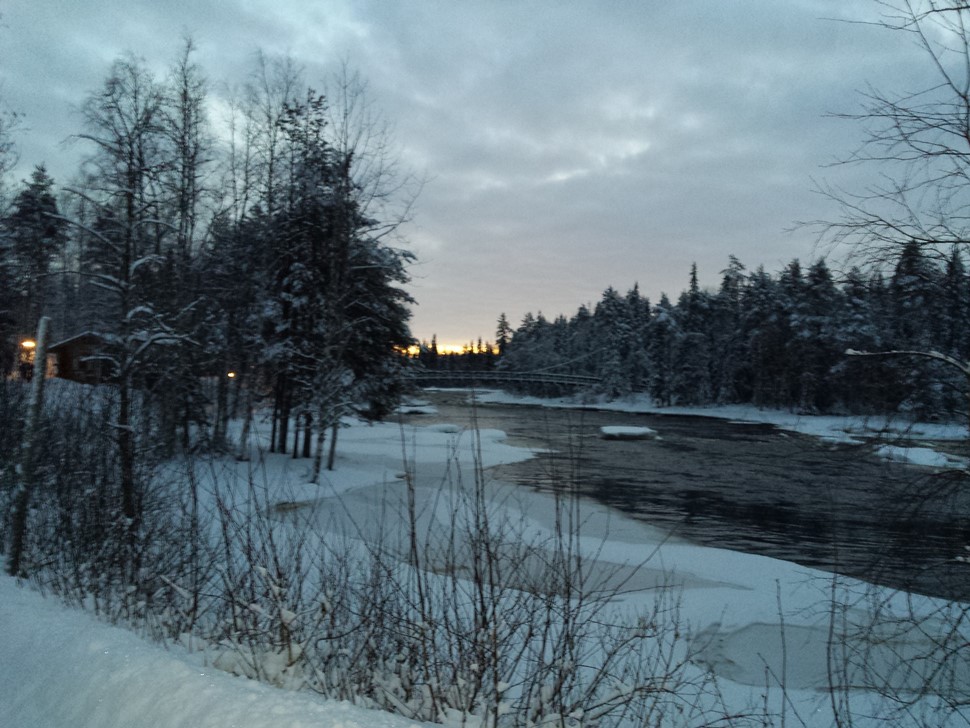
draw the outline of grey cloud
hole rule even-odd
[[[783,233],[796,220],[832,215],[812,189],[811,177],[829,175],[858,182],[858,170],[821,170],[819,165],[848,153],[859,141],[861,130],[824,114],[854,108],[864,83],[913,88],[924,86],[918,53],[903,40],[868,26],[835,21],[871,17],[873,5],[822,0],[747,0],[741,3],[675,2],[486,1],[460,4],[449,0],[296,2],[248,1],[48,3],[19,0],[3,12],[8,28],[0,31],[0,70],[5,98],[26,113],[34,131],[22,147],[27,164],[59,155],[55,143],[77,128],[68,108],[98,84],[111,58],[130,48],[162,70],[168,65],[186,28],[199,42],[199,62],[214,81],[242,82],[254,50],[290,54],[305,67],[312,86],[344,59],[368,80],[373,98],[394,124],[403,159],[429,178],[409,231],[423,260],[415,269],[416,335],[462,341],[493,333],[495,316],[505,309],[514,321],[527,310],[570,313],[611,284],[624,289],[636,280],[654,300],[663,289],[674,295],[683,287],[691,261],[698,260],[703,283],[714,285],[731,252],[750,266],[778,267],[792,257],[815,255],[809,232]]]

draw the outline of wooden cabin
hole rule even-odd
[[[100,357],[106,346],[106,340],[100,335],[93,332],[85,332],[59,342],[48,347],[48,355],[54,357],[56,364],[56,376],[67,379],[88,384],[96,384],[111,380],[111,363]]]

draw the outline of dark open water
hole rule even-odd
[[[962,476],[933,474],[930,470],[887,463],[871,455],[865,446],[836,445],[764,425],[678,415],[647,415],[480,404],[476,412],[479,427],[505,430],[513,444],[554,450],[533,460],[496,469],[499,478],[539,489],[554,489],[569,481],[584,495],[671,532],[674,537],[700,544],[771,556],[864,579],[891,587],[970,602],[970,565],[954,561],[970,541],[970,483]],[[438,408],[438,416],[407,416],[410,422],[444,421],[471,426],[473,415],[465,393],[442,391],[426,393]],[[609,425],[644,426],[656,429],[662,438],[652,441],[610,441],[600,438],[600,427]]]

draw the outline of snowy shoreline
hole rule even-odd
[[[963,467],[968,463],[964,458],[915,443],[967,442],[970,437],[967,426],[949,423],[930,423],[910,421],[900,417],[841,415],[809,415],[769,409],[762,409],[749,405],[731,405],[688,407],[678,406],[658,407],[647,396],[631,396],[613,400],[591,401],[574,397],[545,398],[512,394],[498,389],[466,390],[455,389],[449,391],[468,391],[481,404],[492,404],[584,410],[608,412],[713,418],[736,423],[769,424],[783,430],[816,437],[827,442],[850,444],[858,444],[879,438],[891,441],[881,444],[874,452],[881,457],[897,462],[934,468]],[[914,443],[905,446],[898,443]]]
[[[833,593],[842,599],[840,645],[849,650],[865,650],[889,672],[900,659],[910,666],[930,663],[945,646],[926,638],[951,627],[938,616],[959,606],[884,589],[776,559],[671,541],[661,532],[603,507],[586,504],[578,545],[596,571],[611,572],[626,580],[616,605],[623,609],[649,608],[660,591],[673,595],[696,674],[715,673],[726,705],[732,709],[761,704],[817,728],[832,725],[829,652]],[[0,712],[12,726],[42,725],[87,728],[190,725],[247,728],[312,725],[318,728],[416,725],[412,721],[327,700],[305,693],[296,695],[214,670],[205,651],[188,652],[181,645],[155,646],[132,634],[18,587],[12,579],[2,578],[0,586]],[[295,504],[321,514],[319,524],[333,523],[327,504],[338,502],[350,522],[370,524],[376,502],[400,496],[402,446],[416,474],[419,509],[431,509],[439,497],[442,476],[450,467],[473,468],[476,460],[485,468],[533,456],[530,451],[508,445],[502,432],[487,429],[474,438],[459,426],[404,426],[348,420],[342,434],[336,470],[318,484],[306,483],[306,462],[262,452],[260,463],[270,503]],[[550,496],[493,481],[489,486],[495,508],[524,524],[528,537],[545,537],[553,526]],[[803,417],[730,408],[707,410],[663,408],[660,414],[687,414],[745,421],[759,421],[820,436],[849,435],[850,418],[828,418],[823,424]],[[879,647],[864,642],[869,618],[863,597],[868,594],[896,621],[919,617],[921,629],[879,634]],[[842,696],[859,715],[893,710],[875,691],[851,690]],[[479,390],[478,402],[536,405],[537,401]],[[649,411],[641,401],[595,407],[624,412]],[[890,688],[907,691],[914,676],[902,669]],[[932,685],[920,704],[932,712],[937,686]],[[970,684],[965,661],[957,665],[957,684]],[[253,465],[226,461],[243,479]],[[380,528],[367,526],[360,538],[381,538]],[[968,717],[962,709],[950,714],[954,725]],[[589,406],[559,401],[544,406]]]

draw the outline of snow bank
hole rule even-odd
[[[890,461],[930,467],[964,467],[966,463],[964,459],[942,453],[927,447],[905,447],[886,445],[880,447],[875,451],[878,456]]]
[[[502,404],[515,404],[555,408],[586,409],[631,413],[698,416],[724,419],[738,423],[760,423],[769,424],[788,431],[815,436],[830,442],[847,443],[860,443],[862,439],[888,436],[900,440],[965,441],[970,435],[966,426],[955,424],[912,422],[901,417],[873,416],[810,415],[756,407],[752,405],[726,405],[689,407],[681,406],[659,407],[646,395],[632,395],[610,401],[602,397],[573,397],[544,398],[518,395],[500,390],[481,390],[474,393],[479,402]]]
[[[191,656],[153,646],[130,632],[101,623],[89,615],[64,608],[54,601],[18,587],[14,580],[2,576],[0,583],[0,711],[3,726],[46,728],[261,728],[401,728],[418,724],[384,713],[364,710],[345,703],[322,700],[310,694],[286,692],[197,664]]]

